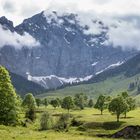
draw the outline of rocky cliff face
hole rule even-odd
[[[108,27],[104,25],[101,21],[95,20],[94,19],[93,24],[97,25],[101,28],[101,33],[97,34],[87,34],[89,29],[88,25],[81,26],[78,20],[77,15],[73,14],[64,14],[63,16],[59,16],[56,12],[52,12],[51,14],[47,14],[42,12],[28,19],[25,19],[19,26],[13,27],[12,21],[8,21],[5,17],[0,18],[0,23],[5,30],[9,30],[18,34],[22,36],[25,32],[29,34],[34,38],[40,43],[38,46],[30,48],[25,46],[19,49],[15,48],[10,45],[6,45],[0,49],[0,64],[6,66],[10,71],[28,78],[29,80],[33,80],[47,88],[53,88],[53,86],[49,84],[47,86],[48,80],[56,79],[60,80],[58,85],[55,81],[55,89],[57,86],[61,86],[66,82],[62,82],[62,78],[68,79],[73,78],[83,78],[92,75],[94,75],[113,65],[120,63],[120,64],[130,58],[135,54],[135,51],[122,51],[121,48],[115,48],[111,46],[107,46],[104,42],[108,39],[107,38]],[[50,75],[54,75],[55,78],[49,78]],[[42,83],[43,77],[47,77]],[[34,76],[36,78],[30,78]],[[38,81],[39,77],[41,81]],[[44,86],[45,82],[46,86]]]

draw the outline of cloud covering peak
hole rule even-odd
[[[69,13],[75,13],[79,15],[79,19],[80,23],[81,26],[88,25],[90,29],[86,30],[85,29],[85,34],[97,34],[101,33],[102,29],[101,31],[100,25],[94,24],[93,25],[92,19],[98,19],[102,21],[109,28],[107,36],[108,36],[108,41],[105,43],[112,44],[116,47],[120,46],[124,49],[133,48],[139,50],[140,50],[140,1],[138,0],[117,0],[119,1],[111,0],[79,0],[75,1],[71,0],[40,0],[40,2],[37,1],[39,0],[26,0],[22,1],[16,0],[0,0],[1,5],[0,10],[0,16],[4,15],[13,21],[15,25],[20,24],[22,20],[42,11],[45,9],[53,11],[58,11],[62,13],[66,12]],[[17,42],[23,42],[23,37],[13,34],[14,38],[18,38],[20,41]],[[25,33],[24,37],[31,38],[31,36]],[[22,43],[17,43],[16,39],[14,39],[13,43],[16,44],[24,44]],[[34,39],[29,40],[27,44],[30,44]],[[8,33],[8,35],[10,34],[12,33]]]
[[[24,33],[24,35],[20,35],[15,32],[12,32],[9,30],[2,29],[4,28],[0,25],[0,35],[1,33],[0,40],[1,44],[0,42],[0,48],[5,47],[3,46],[9,45],[15,47],[16,49],[20,49],[24,46],[25,47],[31,48],[39,45],[39,41],[38,43],[32,36],[27,33]]]

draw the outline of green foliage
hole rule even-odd
[[[60,106],[58,105],[60,105],[58,100],[57,99],[52,99],[54,100],[51,100],[50,104],[55,108]]]
[[[127,92],[122,92],[122,97],[125,99],[129,96]]]
[[[98,98],[96,103],[94,107],[97,109],[99,109],[101,112],[101,116],[103,113],[103,109],[104,111],[107,107],[106,101],[106,97],[104,95],[100,95]]]
[[[71,123],[70,118],[70,114],[62,114],[59,119],[56,126],[56,130],[59,131],[68,131],[69,128]]]
[[[25,118],[30,119],[32,121],[34,121],[36,118],[36,113],[34,108],[29,108],[31,109],[26,110]]]
[[[26,94],[26,95],[24,99],[22,104],[26,109],[26,113],[25,117],[31,120],[32,121],[34,121],[36,119],[36,115],[35,111],[36,107],[36,102],[34,96],[30,93]]]
[[[61,106],[62,102],[63,101],[59,98],[56,98],[56,99],[58,102],[58,107]]]
[[[39,98],[34,99],[36,100],[36,104],[39,108],[40,106],[42,102],[43,101]]]
[[[40,121],[40,129],[43,130],[48,130],[52,128],[53,128],[53,120],[51,115],[47,112],[46,112],[42,114]]]
[[[126,102],[128,106],[127,110],[124,112],[125,116],[126,119],[126,116],[127,112],[128,112],[135,109],[136,105],[136,103],[135,98],[134,100],[131,96],[130,98],[127,92],[123,92],[122,95],[122,96]]]
[[[69,113],[69,110],[74,108],[74,104],[73,100],[71,96],[67,96],[69,97],[65,97],[63,100],[61,107],[68,110]]]
[[[47,107],[49,103],[48,102],[47,98],[44,98],[43,103],[45,107]]]
[[[36,102],[34,97],[31,93],[27,93],[29,94],[26,94],[24,99],[22,105],[28,109],[31,109],[36,108]]]
[[[128,108],[128,106],[126,102],[122,96],[119,96],[115,98],[110,102],[109,107],[110,108],[108,108],[110,112],[115,113],[117,117],[117,122],[119,122],[120,115],[124,113]]]
[[[94,105],[93,100],[91,98],[88,103],[88,107],[92,108]]]
[[[87,98],[88,100],[87,96],[82,93],[78,94],[76,94],[74,100],[75,105],[81,109],[85,109],[83,108],[85,107],[87,103]]]
[[[8,72],[4,67],[0,66],[0,124],[8,125],[15,124],[16,124],[18,120],[18,116],[19,106],[18,108],[20,101],[18,99],[17,95],[16,94],[13,86],[11,82],[10,77]]]

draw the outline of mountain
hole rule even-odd
[[[84,80],[90,80],[88,78],[93,76],[105,70],[119,65],[123,63],[135,55],[138,51],[130,50],[124,51],[119,47],[115,47],[108,45],[104,45],[107,40],[107,33],[109,29],[103,22],[95,19],[92,20],[92,24],[96,26],[100,27],[101,33],[89,33],[89,25],[81,25],[77,14],[64,14],[60,15],[56,12],[46,13],[48,12],[42,12],[38,14],[30,18],[24,20],[19,26],[13,27],[13,23],[4,17],[0,17],[0,23],[4,30],[8,30],[19,35],[18,37],[21,36],[21,40],[23,40],[22,36],[28,34],[36,40],[40,45],[33,47],[32,46],[28,47],[24,45],[20,48],[9,45],[6,45],[0,49],[0,64],[4,65],[7,68],[12,72],[22,76],[41,85],[42,86],[47,89],[60,87],[64,85],[83,81]],[[27,39],[24,40],[26,44]]]
[[[83,83],[92,83],[102,81],[107,79],[108,78],[117,76],[121,74],[122,74],[126,77],[132,77],[138,74],[140,74],[140,54],[137,54],[137,55],[127,61],[123,64],[113,69],[110,69],[103,72],[97,75],[90,79],[86,82]]]
[[[140,93],[140,54],[137,54],[137,55],[127,61],[121,65],[117,67],[110,69],[106,70],[103,72],[95,76],[89,80],[88,81],[79,83],[78,85],[68,86],[61,89],[56,90],[47,92],[43,94],[39,95],[40,97],[53,96],[63,96],[74,95],[77,93],[84,93],[89,96],[94,98],[94,99],[98,98],[99,94],[113,95],[117,95],[124,91],[127,91],[130,95],[134,96],[139,97]]]
[[[37,84],[31,81],[29,81],[25,78],[19,75],[12,73],[10,73],[11,78],[12,82],[12,83],[14,86],[16,90],[16,92],[22,96],[23,96],[28,93],[33,93],[35,95],[46,91],[44,88]]]

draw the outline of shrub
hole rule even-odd
[[[35,109],[30,109],[26,111],[25,118],[30,119],[32,121],[34,121],[36,118],[36,114]]]
[[[82,125],[83,126],[79,126],[77,130],[80,131],[86,131],[86,128]]]
[[[47,112],[46,112],[42,114],[40,121],[40,129],[43,130],[48,130],[52,128],[53,128],[53,120],[51,115]]]
[[[83,124],[83,122],[79,121],[74,118],[73,118],[71,122],[71,125],[74,126],[79,126]]]
[[[59,119],[56,126],[56,130],[59,131],[68,131],[69,128],[71,123],[70,119],[70,115],[68,114],[62,114]]]

